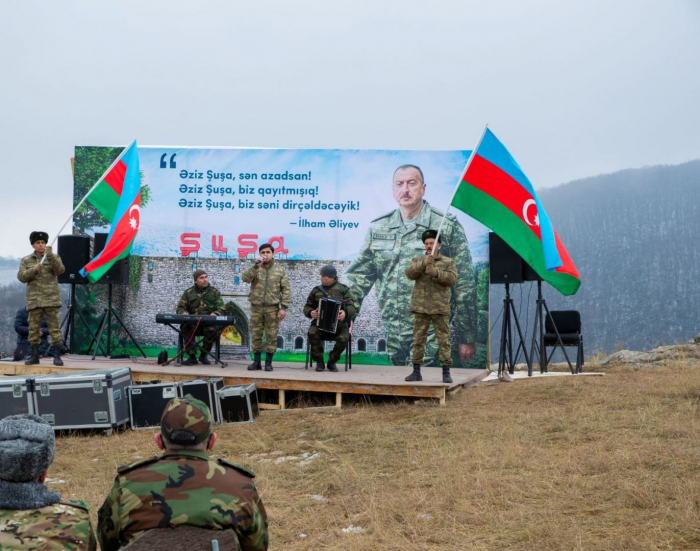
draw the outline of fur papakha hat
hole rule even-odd
[[[0,421],[0,479],[12,482],[27,482],[35,479],[48,470],[55,457],[55,440],[53,428],[43,418],[30,414],[23,414],[6,417]]]
[[[32,245],[37,241],[42,240],[47,243],[49,238],[47,233],[46,232],[38,231],[33,231],[30,235],[30,244],[33,244]]]

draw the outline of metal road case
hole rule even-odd
[[[12,376],[6,377],[0,376],[0,419],[11,415],[24,414],[33,414],[35,411],[33,394],[34,378],[23,376]]]
[[[259,410],[257,392],[255,384],[246,385],[226,386],[217,391],[220,412],[223,423],[232,423],[251,422],[259,416]]]
[[[129,405],[132,429],[159,428],[162,415],[166,405],[172,399],[180,396],[180,387],[182,383],[172,382],[164,382],[157,381],[150,383],[132,385],[129,390]]]
[[[129,408],[127,396],[127,390],[131,383],[131,369],[121,368],[75,372],[62,372],[35,377],[34,392],[35,413],[43,418],[56,429],[84,429],[103,428],[112,429],[129,422]]]
[[[209,407],[212,417],[212,424],[221,424],[221,413],[219,401],[216,394],[218,390],[224,387],[223,378],[210,378],[206,379],[199,379],[183,382],[181,384],[181,398],[189,394],[195,398],[204,402]]]

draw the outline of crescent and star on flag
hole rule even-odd
[[[131,228],[135,231],[138,229],[140,221],[140,208],[138,204],[135,204],[130,207],[128,212],[129,218],[129,224]]]
[[[535,200],[529,199],[524,203],[522,213],[524,221],[530,226],[539,226],[539,217],[537,213],[536,204]],[[535,215],[532,223],[528,217],[528,210],[530,206],[535,206]]]

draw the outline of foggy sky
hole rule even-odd
[[[0,0],[0,182],[3,198],[0,256],[29,255],[28,233],[41,229],[54,236],[72,210],[72,180],[69,161],[75,145],[125,145],[136,137],[141,145],[184,145],[307,148],[472,149],[486,123],[507,146],[536,187],[549,186],[600,173],[656,164],[674,164],[700,157],[700,54],[700,2],[693,0],[556,1],[552,0],[481,2],[462,1],[300,0],[219,1],[15,2]]]

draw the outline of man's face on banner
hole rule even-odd
[[[412,208],[422,203],[423,198],[425,191],[425,185],[418,170],[414,168],[402,168],[396,171],[394,175],[393,188],[393,195],[398,204],[402,207],[408,208]]]

